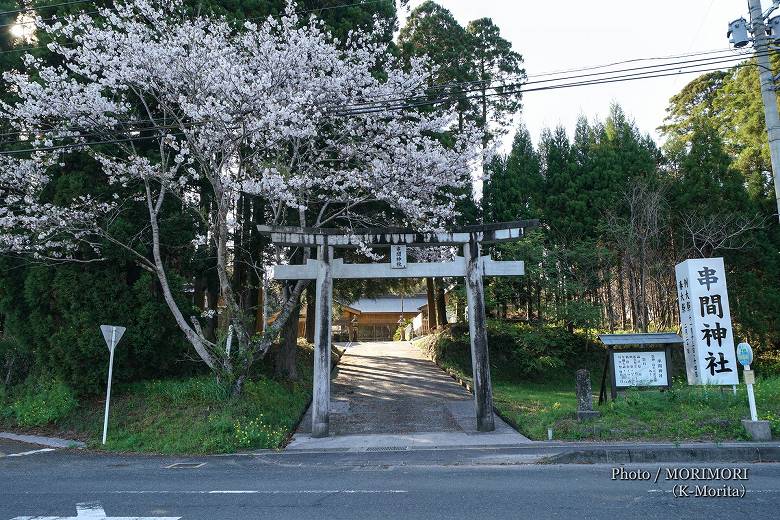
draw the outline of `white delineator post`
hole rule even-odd
[[[328,436],[329,428],[330,383],[331,361],[332,299],[333,294],[331,262],[333,258],[333,248],[326,244],[318,246],[318,255],[316,285],[315,322],[315,340],[312,413],[312,437],[319,438]]]
[[[110,397],[112,381],[112,375],[114,355],[115,347],[117,339],[116,336],[116,327],[111,326],[111,338],[109,343],[104,330],[104,337],[107,341],[110,354],[107,387],[107,394],[105,406],[103,431],[102,438],[102,444],[105,446],[106,442],[110,402]]]
[[[755,399],[754,391],[752,381],[746,379],[746,385],[748,398],[751,417],[752,422],[758,420]],[[751,370],[749,364],[744,366],[744,368],[749,374]]]
[[[104,416],[104,422],[102,440],[102,444],[106,444],[108,422],[112,381],[113,364],[115,348],[126,330],[126,328],[121,326],[107,325],[100,325],[101,332],[110,352],[109,367],[107,387],[107,393]]]
[[[107,393],[104,416],[104,423],[102,439],[102,444],[105,446],[106,442],[110,401],[112,378],[112,374],[116,335],[116,328],[114,327],[112,331],[110,351],[109,369],[107,387]]]
[[[771,164],[773,170],[775,194],[777,204],[778,214],[780,218],[780,117],[778,113],[776,87],[770,61],[770,40],[767,34],[760,0],[749,0],[750,17],[754,39],[755,56],[757,60],[765,118],[768,136]]]
[[[484,291],[482,265],[480,253],[480,245],[473,234],[470,241],[463,245],[466,268],[465,276],[469,322],[475,406],[477,425],[477,430],[483,432],[491,431],[495,429],[492,405],[492,392],[486,324],[486,313],[484,303]]]

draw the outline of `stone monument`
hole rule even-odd
[[[588,369],[579,369],[576,373],[576,387],[577,407],[576,416],[578,421],[585,421],[597,418],[600,414],[600,412],[593,410],[593,403],[591,381]]]

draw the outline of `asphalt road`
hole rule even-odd
[[[41,446],[6,439],[0,438],[0,457],[4,457],[10,455],[15,456],[19,454],[41,449]]]
[[[0,457],[0,520],[41,515],[74,519],[167,517],[188,519],[357,519],[388,518],[411,519],[494,518],[565,519],[730,519],[734,518],[777,519],[780,500],[780,464],[706,465],[663,465],[659,481],[613,481],[611,465],[527,465],[530,451],[503,448],[367,453],[265,453],[256,455],[194,458],[104,455],[63,450],[20,457]],[[710,481],[712,487],[745,485],[745,497],[709,498],[700,497],[674,498],[672,488],[681,481],[664,481],[666,467],[722,467],[748,469],[748,481]],[[654,476],[660,465],[628,465],[625,469],[649,471]],[[202,467],[166,468],[174,462],[206,463]]]

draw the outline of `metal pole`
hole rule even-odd
[[[745,386],[747,386],[747,391],[750,410],[751,416],[751,421],[756,421],[758,420],[753,387],[753,384],[749,383]],[[746,365],[745,370],[750,371],[750,365]]]
[[[109,368],[107,389],[107,393],[104,416],[104,424],[102,440],[102,444],[105,446],[106,442],[110,401],[112,378],[113,360],[114,356],[116,333],[116,327],[112,327],[112,332],[110,354]]]
[[[770,49],[770,41],[767,35],[760,0],[748,0],[752,30],[754,38],[754,48],[759,71],[762,98],[764,109],[774,181],[775,194],[778,212],[778,217],[780,220],[780,116],[778,112],[775,84],[769,55]]]

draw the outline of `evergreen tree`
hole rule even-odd
[[[489,166],[490,176],[484,187],[483,204],[487,221],[509,221],[533,218],[539,214],[541,180],[541,167],[539,157],[533,146],[530,135],[522,123],[516,131],[509,155],[505,157],[497,156]]]
[[[431,0],[427,0],[411,11],[404,27],[399,32],[398,40],[400,53],[407,63],[416,58],[427,57],[435,73],[431,75],[429,96],[433,99],[445,98],[449,100],[429,109],[452,110],[458,114],[458,129],[462,130],[470,104],[459,83],[474,80],[469,59],[469,40],[465,29],[459,24],[450,11]]]
[[[723,142],[713,125],[702,117],[693,122],[689,151],[683,157],[679,165],[679,182],[675,200],[676,206],[687,213],[694,213],[700,215],[725,214],[743,212],[748,209],[748,198],[743,178],[732,166],[732,160],[725,151]]]
[[[542,132],[539,147],[539,151],[543,181],[542,196],[542,213],[545,223],[550,229],[551,235],[562,238],[569,235],[571,224],[569,217],[568,208],[570,196],[574,191],[573,179],[570,171],[571,165],[571,148],[565,128],[559,126],[555,129],[554,133],[547,129]]]
[[[471,74],[477,82],[478,94],[474,99],[472,111],[479,126],[484,129],[487,140],[490,133],[496,132],[501,133],[506,125],[509,118],[521,109],[521,100],[520,85],[525,79],[525,72],[522,67],[523,59],[521,55],[512,49],[512,44],[501,36],[499,27],[489,18],[480,18],[469,23],[466,30],[469,37],[467,41]]]

